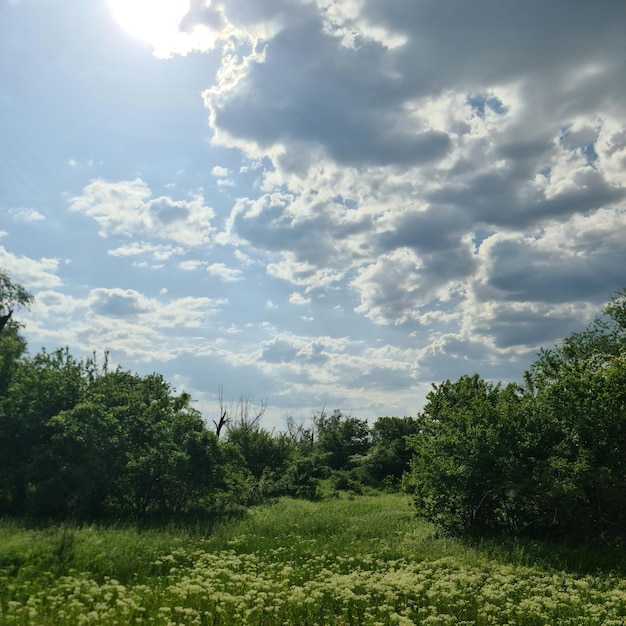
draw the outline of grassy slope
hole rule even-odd
[[[503,544],[494,542],[473,546],[438,536],[431,526],[414,518],[406,496],[381,494],[350,499],[331,499],[316,503],[284,499],[272,505],[255,508],[246,519],[216,527],[208,534],[200,528],[139,531],[133,529],[63,528],[30,531],[12,522],[0,523],[0,623],[49,625],[96,624],[337,624],[584,624],[623,625],[626,614],[626,583],[623,566],[613,552],[609,563],[588,552],[557,549],[537,544]]]

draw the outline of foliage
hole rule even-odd
[[[143,377],[120,370],[108,371],[107,361],[100,367],[94,359],[78,361],[66,349],[50,353],[44,351],[19,363],[1,405],[0,422],[0,506],[7,513],[55,518],[76,517],[80,519],[131,518],[188,513],[195,509],[211,510],[218,498],[218,492],[226,487],[223,474],[228,465],[219,448],[216,436],[207,430],[198,412],[193,408],[189,394],[174,395],[170,386],[158,373]]]
[[[411,472],[403,481],[419,512],[445,529],[456,532],[555,535],[591,541],[625,541],[626,533],[626,298],[624,294],[610,301],[603,317],[596,319],[585,331],[571,335],[553,349],[543,351],[526,375],[526,387],[493,385],[477,376],[464,376],[456,382],[445,381],[427,396],[428,401],[419,417],[420,433],[409,438],[414,455]]]
[[[109,520],[162,520],[230,514],[283,495],[319,501],[324,488],[361,494],[365,488],[396,488],[402,480],[419,513],[446,530],[458,533],[558,536],[587,541],[624,542],[626,534],[626,291],[619,293],[585,330],[570,335],[554,348],[543,350],[525,375],[525,386],[495,384],[473,375],[435,385],[422,412],[415,418],[380,417],[371,428],[366,420],[321,410],[308,422],[287,421],[287,432],[269,432],[259,424],[268,402],[255,409],[248,396],[227,407],[219,388],[220,413],[211,432],[187,393],[178,394],[159,373],[142,376],[108,366],[108,359],[75,359],[67,348],[28,356],[19,323],[10,314],[14,308],[30,306],[33,296],[0,268],[0,514],[46,519]]]
[[[66,349],[49,353],[44,350],[31,359],[23,359],[14,366],[10,382],[0,402],[0,507],[13,513],[37,512],[39,506],[38,495],[45,495],[42,489],[38,494],[34,486],[50,478],[54,468],[49,465],[51,457],[49,450],[50,437],[49,422],[58,413],[70,409],[79,402],[84,392],[86,381],[83,375],[83,364],[72,357]]]
[[[534,413],[528,430],[536,435],[532,448],[538,460],[531,469],[537,492],[537,504],[542,514],[539,521],[541,527],[562,533],[590,538],[626,538],[626,350],[618,356],[611,357],[603,356],[601,364],[591,362],[574,364],[562,369],[558,378],[538,391],[533,400]]]
[[[19,306],[28,308],[33,303],[33,296],[22,286],[11,281],[6,271],[0,268],[0,398],[4,396],[16,363],[26,350],[26,342],[19,332],[21,324],[12,317],[12,312],[14,308]]]
[[[271,433],[259,425],[267,403],[253,408],[250,397],[242,396],[238,403],[227,404],[219,386],[220,416],[214,421],[215,435],[209,431],[188,394],[177,395],[159,373],[143,377],[121,369],[109,370],[107,354],[102,364],[94,357],[82,360],[74,358],[68,348],[27,356],[25,343],[19,334],[19,324],[11,319],[0,336],[0,513],[55,519],[74,518],[82,520],[147,519],[205,513],[231,512],[282,494],[314,500],[320,498],[320,481],[325,479],[337,489],[360,493],[362,480],[371,485],[396,483],[406,467],[408,455],[404,439],[413,426],[412,418],[381,418],[371,431],[367,422],[341,413],[320,411],[307,425],[289,420],[287,433]],[[32,303],[32,296],[0,270],[0,313]]]
[[[321,479],[326,475],[323,467],[318,461],[320,457],[310,456],[301,457],[296,455],[287,467],[282,480],[280,484],[282,488],[281,492],[286,495],[309,500],[317,500],[320,496],[319,488]]]
[[[602,367],[605,362],[622,354],[626,348],[626,290],[622,290],[613,297],[605,307],[603,315],[597,317],[582,332],[574,332],[551,349],[541,349],[537,359],[523,376],[529,391],[534,392],[545,388],[558,380],[569,371],[585,368],[595,370]]]
[[[339,410],[335,410],[332,415],[328,415],[324,410],[314,417],[314,422],[317,433],[317,448],[321,454],[326,456],[326,462],[330,469],[339,470],[351,467],[355,456],[365,454],[370,446],[370,435],[367,421],[344,415]]]
[[[419,423],[417,419],[410,417],[379,417],[370,429],[372,446],[360,462],[360,470],[365,483],[377,486],[396,487],[403,475],[409,468],[412,455],[412,451],[407,443],[408,435],[419,433]]]
[[[21,285],[12,281],[9,277],[7,271],[0,267],[0,315],[5,315],[16,307],[28,307],[32,303],[34,299],[31,293]]]
[[[410,445],[415,454],[412,464],[411,475],[405,479],[405,485],[413,496],[418,512],[447,530],[482,532],[498,529],[502,526],[512,530],[517,520],[509,509],[508,502],[517,470],[515,460],[517,451],[508,447],[514,444],[519,412],[518,388],[513,385],[502,388],[474,375],[462,377],[456,382],[445,381],[428,394],[427,403],[419,418],[420,433],[409,437]]]

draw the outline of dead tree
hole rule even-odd
[[[218,419],[212,420],[215,427],[215,432],[218,438],[225,429],[235,428],[240,429],[246,432],[250,432],[257,428],[259,422],[266,410],[268,402],[267,400],[262,401],[259,407],[253,407],[251,395],[241,396],[236,405],[231,401],[229,405],[225,404],[223,393],[223,388],[220,384],[218,388],[218,397],[220,409]]]
[[[216,431],[215,431],[218,438],[224,427],[227,427],[231,420],[229,416],[228,407],[225,406],[223,395],[223,387],[220,385],[218,389],[218,394],[220,409],[220,415],[218,421],[214,420],[213,421]]]
[[[265,412],[268,403],[267,399],[261,402],[260,406],[256,408],[252,406],[252,399],[250,395],[246,396],[241,396],[236,408],[237,426],[238,427],[247,432],[253,431],[258,425],[258,423]]]

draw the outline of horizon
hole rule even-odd
[[[67,346],[76,357],[109,351],[111,363],[141,375],[157,371],[179,392],[190,392],[209,425],[219,409],[219,387],[227,403],[248,396],[255,405],[268,401],[263,426],[284,430],[287,416],[306,420],[323,407],[362,419],[417,415],[432,384],[476,372],[487,380],[519,381],[540,350],[585,327],[626,282],[626,15],[619,3],[495,1],[337,2],[330,0],[193,0],[147,5],[145,1],[7,0],[0,7],[0,267],[36,297],[30,312],[19,311],[30,353]]]

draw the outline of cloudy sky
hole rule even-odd
[[[363,418],[416,414],[431,383],[473,372],[498,380],[518,380],[539,349],[584,326],[626,279],[626,9],[620,0],[190,0],[0,0],[0,266],[37,296],[31,312],[20,312],[31,352],[68,345],[76,356],[109,349],[112,360],[137,373],[162,372],[177,389],[190,391],[209,420],[215,417],[219,384],[227,401],[249,395],[255,404],[268,399],[266,427],[280,427],[288,414],[304,419],[323,406]]]

